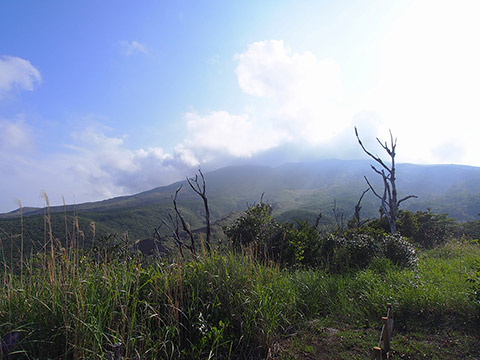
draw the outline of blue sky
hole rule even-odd
[[[232,164],[250,163],[269,164],[325,158],[364,158],[354,136],[353,127],[357,126],[365,143],[380,154],[381,149],[375,148],[375,136],[387,140],[389,128],[398,138],[398,161],[419,163],[453,163],[480,166],[477,143],[480,115],[480,48],[478,44],[480,3],[476,1],[234,1],[19,1],[0,2],[0,172],[3,190],[0,196],[0,212],[16,209],[19,199],[23,206],[43,206],[42,190],[48,194],[51,204],[78,203],[131,194],[169,183],[191,174],[200,166],[206,171]]]

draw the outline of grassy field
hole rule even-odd
[[[421,253],[417,266],[410,269],[398,268],[385,259],[374,261],[367,269],[347,274],[328,274],[321,270],[285,270],[272,263],[260,264],[248,251],[242,254],[205,254],[197,260],[145,264],[130,258],[110,260],[104,257],[92,258],[73,251],[55,251],[24,264],[22,279],[5,268],[0,279],[3,290],[0,294],[0,334],[15,332],[21,335],[12,359],[106,359],[118,343],[124,344],[120,349],[125,359],[262,359],[364,359],[369,357],[371,348],[378,342],[381,316],[385,315],[387,302],[393,303],[395,327],[392,345],[395,359],[479,359],[478,307],[469,278],[474,276],[480,254],[479,246],[472,243],[450,243],[443,247]]]

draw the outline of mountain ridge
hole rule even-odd
[[[365,175],[374,186],[382,190],[381,178],[371,170],[371,160],[342,160],[331,159],[317,161],[296,163],[291,161],[274,167],[258,165],[238,165],[225,167],[205,173],[207,195],[214,221],[234,212],[245,210],[248,204],[259,202],[263,193],[266,201],[274,204],[274,215],[289,220],[297,214],[314,216],[320,212],[327,216],[331,216],[333,204],[348,217],[353,213],[353,209],[361,194],[368,186],[364,179]],[[402,208],[414,211],[431,209],[435,212],[444,213],[461,221],[475,220],[480,210],[480,168],[466,165],[424,165],[400,163],[396,166],[399,197],[412,194],[417,195],[419,199],[412,199],[402,204]],[[186,179],[128,196],[122,196],[100,201],[71,205],[50,207],[50,213],[74,212],[80,216],[84,216],[91,221],[100,222],[105,219],[115,227],[122,226],[121,220],[115,219],[115,213],[122,214],[123,219],[128,219],[129,213],[145,220],[155,218],[155,212],[164,216],[172,209],[171,197],[179,187],[183,186],[178,197],[179,208],[185,212],[188,219],[197,226],[201,226],[203,217],[203,206],[200,199],[189,187]],[[367,218],[378,216],[379,201],[370,191],[362,202],[362,216]],[[21,209],[24,217],[43,215],[45,209],[25,208]],[[0,220],[17,219],[21,212],[17,209],[9,213],[0,214]]]

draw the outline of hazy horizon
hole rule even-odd
[[[0,213],[18,208],[17,199],[25,206],[43,207],[42,190],[47,193],[52,205],[79,203],[132,194],[169,184],[195,172],[199,166],[208,171],[233,164],[275,164],[333,158],[346,159],[367,158],[358,145],[353,129],[356,125],[365,146],[383,156],[375,138],[389,142],[389,128],[398,140],[397,161],[402,163],[480,165],[476,143],[480,125],[480,48],[476,46],[480,25],[477,19],[480,3],[476,1],[322,1],[166,2],[151,0],[135,3],[125,1],[37,2],[20,0],[0,3],[0,27],[3,35],[0,50],[0,170],[3,185],[0,197]]]

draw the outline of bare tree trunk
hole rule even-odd
[[[365,195],[370,189],[371,188],[366,188],[368,189],[364,190],[357,203],[355,207],[354,217],[355,225],[353,226],[359,227],[363,224],[362,223],[360,220],[360,212],[362,207],[360,205],[362,200]]]
[[[337,209],[336,204],[336,200],[334,197],[334,206],[332,210],[334,215],[335,221],[337,226],[337,230],[342,230],[344,226],[344,214],[343,210],[339,209]]]
[[[198,175],[195,176],[195,178],[188,178],[187,176],[187,181],[190,186],[194,192],[198,194],[202,199],[204,203],[205,214],[206,226],[206,242],[210,252],[211,246],[210,240],[211,236],[211,228],[210,213],[208,205],[208,200],[206,196],[206,184],[204,176],[200,168],[198,171],[200,175],[201,179],[201,184]]]
[[[366,177],[364,177],[369,187],[377,198],[381,199],[381,204],[384,214],[387,219],[392,234],[396,234],[396,223],[399,205],[404,201],[411,198],[418,198],[414,195],[409,195],[399,200],[397,199],[396,176],[396,164],[395,166],[396,145],[397,139],[394,140],[390,130],[390,146],[388,146],[387,142],[382,143],[378,138],[376,138],[381,147],[386,151],[390,158],[390,167],[378,156],[374,155],[365,148],[358,134],[357,128],[355,126],[355,134],[360,145],[366,154],[378,163],[382,169],[378,170],[375,166],[371,165],[371,167],[375,172],[381,176],[384,184],[384,190],[382,196],[377,192]]]
[[[180,212],[177,206],[177,197],[179,192],[182,188],[182,184],[176,191],[174,197],[172,197],[173,205],[174,205],[174,209],[182,225],[183,230],[188,234],[190,239],[191,243],[190,249],[193,254],[195,254],[195,247],[194,238],[190,227],[186,222]]]

